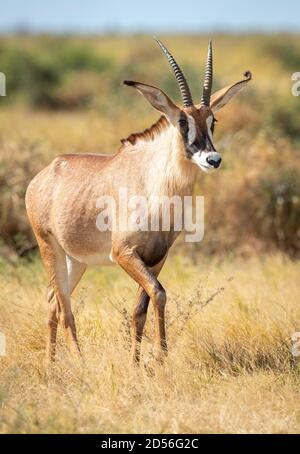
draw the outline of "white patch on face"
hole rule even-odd
[[[188,121],[188,128],[189,126],[188,134],[188,144],[191,145],[193,144],[196,138],[196,128],[195,121],[193,117],[189,115],[187,115]]]
[[[192,157],[192,160],[206,173],[211,173],[218,169],[220,165],[221,159],[221,158],[220,154],[214,151],[199,151],[195,153],[194,153]],[[218,164],[218,167],[215,167],[214,164]]]
[[[210,153],[211,152],[201,151],[203,152],[199,151],[195,153],[194,153],[191,159],[201,168],[201,170],[205,172],[206,173],[211,173],[215,171],[216,169],[212,166],[210,166],[207,162],[207,158]]]
[[[207,129],[208,135],[212,143],[213,138],[212,135],[212,131],[211,129],[213,121],[213,116],[211,115],[206,119]]]

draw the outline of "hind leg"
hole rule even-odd
[[[58,322],[60,318],[60,308],[59,303],[56,297],[53,289],[51,289],[48,294],[47,301],[48,299],[48,329],[46,347],[46,357],[48,363],[55,359],[56,342],[57,332],[57,328]],[[70,257],[66,256],[67,269],[68,273],[68,277],[69,291],[71,295],[79,282],[84,273],[86,269],[86,265],[81,263]]]
[[[47,354],[46,361],[49,362],[54,358],[55,351],[58,316],[59,313],[59,321],[65,332],[65,334],[70,350],[78,356],[80,352],[77,339],[74,317],[71,310],[70,297],[70,290],[67,261],[65,252],[63,250],[52,236],[48,235],[46,236],[37,236],[37,239],[44,264],[49,277],[50,283],[54,291],[55,299],[49,295],[50,302],[48,317],[48,328],[46,354]]]
[[[87,265],[79,262],[71,257],[67,256],[66,257],[68,273],[68,278],[70,294],[71,296],[83,275],[87,267]]]
[[[58,309],[57,311],[58,306],[56,300],[55,294],[53,289],[48,294],[47,298],[48,306],[47,330],[46,345],[46,362],[47,364],[55,360],[56,340],[57,336],[58,316]]]

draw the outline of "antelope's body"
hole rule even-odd
[[[51,164],[34,178],[28,188],[26,200],[27,209],[35,232],[50,233],[57,241],[67,255],[87,265],[95,264],[100,265],[115,252],[113,245],[118,241],[123,240],[136,247],[138,252],[148,265],[156,261],[154,255],[163,257],[175,239],[175,231],[165,232],[120,232],[116,230],[104,232],[99,231],[96,224],[99,209],[96,202],[100,197],[108,194],[118,202],[120,188],[127,188],[128,197],[138,195],[145,196],[151,203],[151,197],[163,195],[171,197],[175,194],[183,196],[192,193],[193,184],[197,173],[197,168],[186,160],[179,144],[169,130],[170,142],[162,148],[160,131],[155,138],[150,140],[139,138],[134,146],[129,142],[125,143],[116,155],[79,154],[62,155],[54,159]],[[164,118],[158,121],[164,123],[164,129],[173,128]],[[176,149],[179,156],[176,158]],[[164,130],[164,135],[169,133]]]
[[[220,166],[221,159],[212,142],[214,112],[224,105],[237,91],[249,81],[250,77],[218,92],[210,98],[212,71],[211,46],[209,52],[208,64],[201,105],[194,106],[187,84],[176,62],[163,45],[159,43],[166,54],[174,70],[182,92],[184,108],[180,109],[160,89],[137,82],[124,82],[139,90],[153,106],[163,114],[157,123],[143,133],[133,134],[123,141],[122,148],[114,155],[86,154],[70,154],[57,157],[31,181],[26,194],[26,207],[52,287],[48,297],[49,308],[47,346],[47,361],[54,359],[58,321],[64,328],[72,350],[79,354],[74,318],[71,309],[70,297],[88,265],[103,264],[109,259],[122,267],[140,285],[132,323],[132,356],[135,361],[139,360],[140,344],[149,301],[153,300],[156,326],[156,352],[160,359],[167,350],[164,317],[166,294],[157,278],[169,250],[179,233],[174,229],[172,216],[169,230],[141,231],[120,229],[114,221],[110,230],[102,231],[97,226],[98,211],[97,200],[108,195],[114,200],[117,214],[122,210],[119,194],[120,188],[126,188],[128,199],[137,195],[147,198],[150,217],[154,209],[156,197],[191,196],[198,169],[211,171]],[[159,217],[163,216],[163,210],[158,212]]]

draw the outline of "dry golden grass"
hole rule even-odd
[[[129,366],[129,350],[127,319],[135,293],[135,286],[122,270],[116,267],[89,269],[72,299],[85,362],[83,368],[74,364],[65,348],[65,342],[60,336],[57,361],[52,371],[46,374],[43,364],[46,305],[44,300],[46,280],[39,260],[14,266],[2,262],[0,277],[1,304],[0,311],[0,329],[7,335],[7,356],[0,359],[0,432],[35,433],[56,432],[85,433],[94,432],[165,433],[192,432],[209,433],[298,432],[300,427],[300,385],[299,365],[291,354],[291,335],[300,329],[300,304],[299,263],[290,261],[279,255],[240,261],[239,259],[220,263],[206,259],[197,265],[179,256],[171,256],[160,278],[168,291],[168,333],[170,352],[165,366],[154,365],[152,358],[152,307],[147,323],[141,367],[136,371]]]

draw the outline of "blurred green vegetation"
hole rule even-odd
[[[9,96],[4,100],[9,103],[14,103],[20,96],[25,103],[37,108],[60,109],[77,108],[89,105],[86,101],[93,92],[93,87],[81,90],[79,85],[71,98],[67,90],[63,91],[66,81],[75,74],[80,72],[82,77],[89,72],[100,74],[112,70],[113,61],[107,56],[99,55],[91,50],[88,46],[80,44],[72,44],[67,41],[60,44],[55,49],[53,41],[49,46],[42,45],[37,49],[23,49],[15,44],[0,47],[0,70],[5,73],[7,78],[7,89]]]
[[[299,46],[288,36],[279,36],[281,37],[270,38],[269,41],[264,44],[262,48],[263,51],[262,54],[269,55],[272,59],[276,59],[285,69],[293,71],[298,67],[300,67],[300,63]]]
[[[153,39],[147,36],[96,36],[0,36],[0,71],[5,73],[7,78],[7,97],[0,99],[0,248],[3,254],[23,254],[34,242],[26,217],[23,201],[26,187],[31,178],[57,154],[70,151],[87,152],[117,152],[120,138],[148,127],[159,115],[132,89],[120,85],[123,79],[139,80],[161,87],[175,101],[180,103],[179,90],[169,65]],[[300,71],[300,44],[299,35],[218,35],[214,36],[214,90],[240,80],[245,70],[251,69],[254,78],[250,85],[226,107],[217,113],[218,120],[214,141],[224,157],[221,171],[211,176],[199,174],[198,193],[205,195],[206,223],[205,240],[199,245],[194,245],[191,253],[226,254],[251,254],[279,249],[294,257],[299,254],[300,238],[300,125],[300,97],[292,97],[292,73]],[[161,36],[176,58],[186,75],[196,102],[200,100],[208,36]]]

